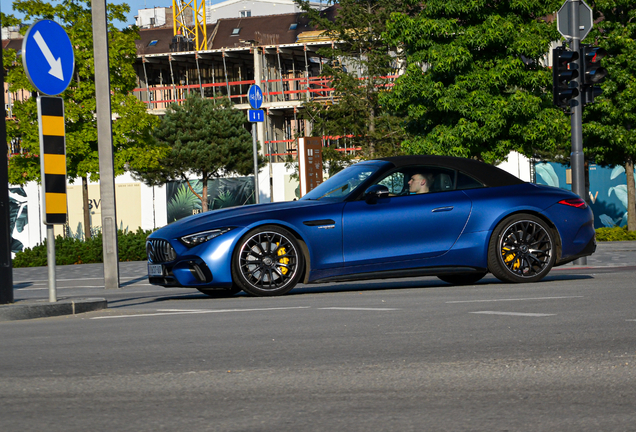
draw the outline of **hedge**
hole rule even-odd
[[[103,249],[102,236],[101,232],[85,241],[69,237],[57,236],[55,241],[56,259],[56,265],[64,265],[90,263],[103,263]],[[139,229],[135,232],[128,232],[118,231],[118,248],[120,261],[140,261],[147,260],[145,245],[146,239],[152,231]],[[13,268],[47,266],[47,244],[46,239],[43,243],[32,248],[27,248],[21,252],[17,252],[13,261]]]
[[[636,231],[628,231],[626,227],[625,228],[617,227],[610,228],[600,228],[596,230],[596,235],[597,241],[623,241],[636,240]]]

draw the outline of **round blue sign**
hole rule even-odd
[[[38,91],[51,96],[58,95],[68,87],[74,71],[74,54],[72,44],[65,30],[58,24],[51,20],[39,20],[31,26],[24,37],[22,47],[22,59],[24,68],[28,78]]]
[[[263,94],[261,89],[258,85],[254,84],[249,87],[248,94],[248,99],[251,106],[255,109],[259,109],[263,102]]]

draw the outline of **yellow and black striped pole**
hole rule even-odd
[[[43,223],[47,225],[63,224],[67,222],[66,162],[64,111],[63,99],[58,97],[45,97],[41,96],[37,98],[39,127],[40,145],[41,176],[43,195],[42,205]]]

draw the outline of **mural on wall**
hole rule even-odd
[[[9,187],[10,226],[11,240],[11,252],[14,253],[24,250],[24,244],[28,244],[28,231],[26,228],[28,224],[28,216],[27,195],[23,187]]]
[[[227,178],[215,179],[208,182],[208,208],[211,210],[244,205],[255,203],[254,192],[254,181],[253,177],[241,177],[239,178]],[[202,208],[200,200],[190,189],[185,181],[179,181],[177,182],[170,182],[166,184],[167,204],[167,217],[168,223],[173,222],[187,216],[200,213]],[[203,187],[200,180],[191,180],[190,182],[194,190],[201,195]]]
[[[589,164],[589,194],[588,201],[594,213],[595,228],[608,227],[624,227],[627,223],[627,211],[628,205],[626,177],[624,167],[620,166],[606,168],[593,164]],[[571,184],[567,184],[567,174],[569,166],[556,163],[535,163],[536,183],[563,188],[571,191]]]

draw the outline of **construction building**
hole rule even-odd
[[[138,58],[135,66],[139,83],[133,93],[147,105],[149,112],[162,115],[169,103],[182,101],[189,92],[198,92],[204,97],[213,98],[228,97],[238,109],[246,110],[250,107],[247,98],[248,87],[253,84],[259,85],[263,91],[264,97],[262,108],[266,111],[265,121],[258,124],[258,136],[263,145],[262,151],[274,162],[281,162],[295,150],[295,137],[309,134],[311,125],[297,119],[297,113],[305,101],[318,99],[327,101],[334,95],[329,82],[320,76],[322,66],[328,59],[322,58],[316,53],[319,48],[331,46],[333,42],[311,27],[301,13],[219,19],[215,24],[206,25],[208,50],[195,50],[191,39],[179,34],[175,35],[172,26],[141,29],[137,47]],[[323,12],[333,14],[333,8]]]

